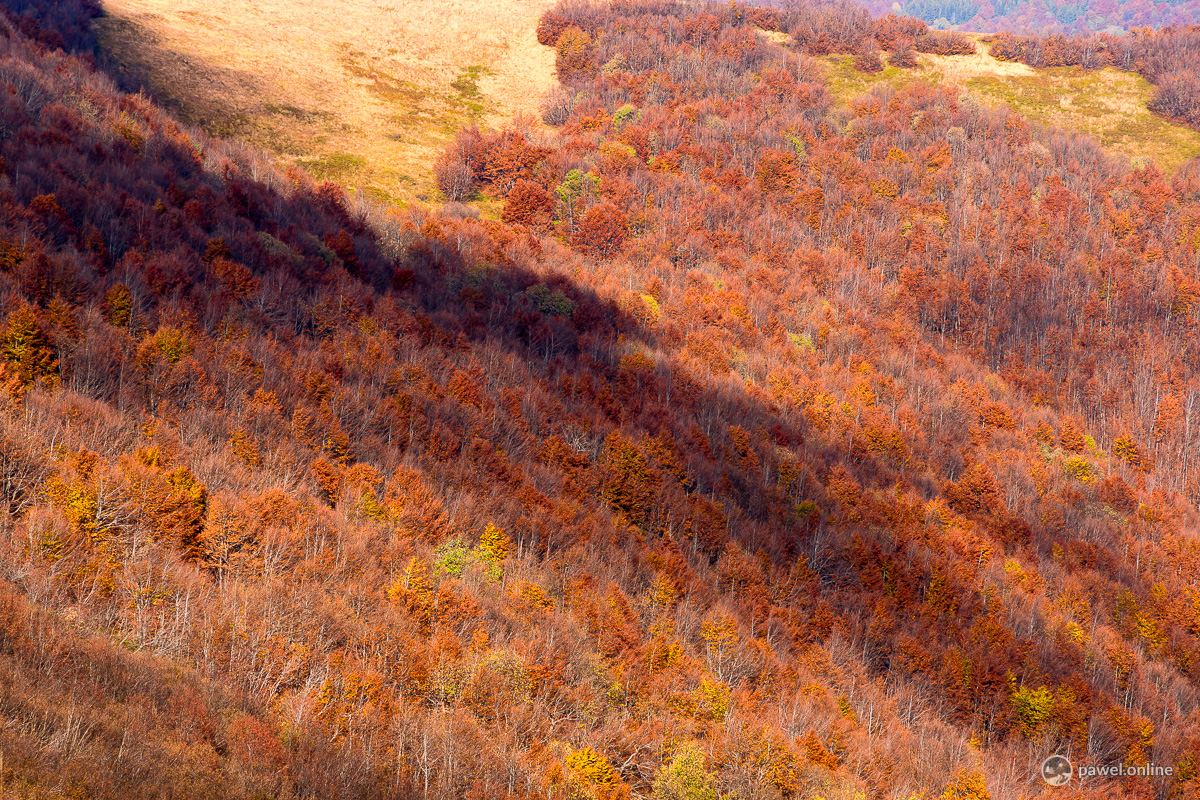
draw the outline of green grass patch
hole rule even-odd
[[[177,117],[186,124],[199,124],[210,137],[227,139],[245,137],[252,126],[252,120],[248,115],[240,113],[229,114],[219,119],[207,118],[198,120],[192,119],[186,114],[178,113]]]
[[[448,84],[423,85],[395,76],[374,65],[365,65],[349,52],[341,60],[343,68],[353,77],[368,82],[367,89],[380,100],[396,110],[388,119],[391,130],[388,137],[398,142],[439,148],[462,127],[482,120],[496,105],[480,91],[479,78],[493,73],[487,67],[476,65],[463,68],[457,77]]]
[[[476,208],[480,211],[482,218],[492,220],[500,220],[500,216],[503,211],[505,203],[504,199],[483,195],[477,195],[471,199],[470,205]]]
[[[907,69],[888,67],[877,73],[864,73],[857,70],[852,66],[853,57],[849,55],[829,55],[818,59],[824,64],[826,78],[832,94],[842,103],[847,103],[879,84],[889,83],[898,88],[904,88],[920,81],[934,86],[939,83],[940,75],[935,71],[922,67]]]
[[[296,162],[319,180],[328,180],[340,183],[346,183],[348,178],[359,175],[366,169],[367,163],[365,158],[351,153],[339,152],[331,152],[312,159],[301,159]]]
[[[492,74],[491,70],[479,65],[465,67],[457,78],[450,84],[459,94],[463,99],[477,98],[481,96],[478,86],[478,81],[481,76]]]
[[[483,66],[475,65],[464,69],[458,77],[451,83],[451,87],[458,93],[457,104],[462,112],[472,121],[480,120],[490,109],[492,105],[482,94],[478,86],[478,81],[481,76],[493,74],[491,70]]]
[[[407,207],[407,203],[399,196],[377,186],[369,186],[364,189],[365,194],[373,200],[382,204],[403,208]],[[414,183],[411,179],[405,177],[397,180],[398,183]]]
[[[331,119],[333,115],[329,112],[304,109],[288,104],[273,104],[269,103],[263,105],[263,110],[266,114],[283,117],[300,122],[312,123]]]

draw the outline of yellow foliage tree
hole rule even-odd
[[[716,787],[715,777],[704,770],[704,758],[699,746],[689,743],[680,747],[669,764],[660,769],[653,784],[653,800],[718,800],[719,796]]]
[[[568,755],[564,761],[569,774],[568,783],[569,796],[574,800],[626,800],[630,795],[628,787],[620,780],[620,776],[604,756],[591,747],[587,746]]]
[[[481,537],[477,552],[478,557],[487,567],[493,578],[498,580],[503,574],[502,563],[507,556],[511,545],[511,539],[499,528],[492,524],[488,523]]]
[[[723,681],[730,677],[735,662],[738,656],[738,646],[739,640],[735,622],[730,615],[722,613],[709,614],[702,624],[701,632],[706,644],[706,654],[709,668]]]
[[[965,769],[957,772],[954,778],[941,795],[941,800],[990,800],[990,795],[986,788],[982,774],[977,769]]]
[[[255,470],[262,466],[262,459],[256,442],[253,436],[240,427],[231,433],[230,446],[235,457],[248,469]]]
[[[12,366],[21,385],[27,386],[42,378],[51,379],[57,377],[58,363],[53,349],[37,318],[33,308],[26,304],[22,304],[8,316],[7,322],[0,336],[0,357]]]

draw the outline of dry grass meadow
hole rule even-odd
[[[844,101],[883,81],[899,85],[921,81],[934,85],[958,85],[985,104],[1005,104],[1040,125],[1090,133],[1110,152],[1126,158],[1137,167],[1151,162],[1169,174],[1200,153],[1200,132],[1150,113],[1147,106],[1153,88],[1142,76],[1110,68],[1092,71],[1069,67],[1036,70],[1024,64],[1000,61],[987,54],[988,45],[979,42],[979,52],[971,56],[949,56],[919,55],[920,67],[910,70],[891,68],[870,76],[853,70],[848,56],[830,56],[823,59],[832,90]]]
[[[224,0],[102,0],[106,15],[97,26],[101,44],[113,66],[140,81],[183,120],[216,135],[240,139],[267,149],[285,163],[298,163],[317,177],[360,188],[379,199],[399,203],[436,198],[430,167],[435,157],[460,126],[475,121],[493,126],[524,112],[536,112],[542,95],[554,82],[554,51],[535,42],[537,18],[554,0]]]

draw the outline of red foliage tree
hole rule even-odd
[[[533,144],[520,131],[508,129],[487,138],[483,143],[478,158],[479,166],[476,171],[484,184],[501,193],[508,194],[519,179],[532,177],[536,167],[549,153],[548,149]]]
[[[938,55],[970,55],[976,53],[976,47],[974,42],[964,34],[954,31],[930,31],[916,38],[914,45],[915,49],[920,52]]]
[[[556,72],[560,82],[569,85],[589,80],[597,71],[595,48],[589,35],[575,25],[565,29],[558,37],[555,43],[556,57]]]
[[[553,196],[540,185],[531,181],[518,179],[507,197],[501,220],[513,225],[521,225],[534,230],[543,231],[548,229],[554,212],[555,202]]]
[[[536,36],[539,43],[545,46],[555,47],[560,37],[572,24],[569,18],[551,9],[540,17],[536,30]]]
[[[614,204],[607,202],[596,205],[588,210],[579,222],[571,243],[583,252],[598,258],[610,258],[620,252],[628,237],[628,220],[626,214]]]
[[[350,274],[358,274],[360,270],[360,263],[355,249],[354,240],[346,230],[342,229],[335,234],[331,233],[325,235],[324,244],[332,250],[343,263]]]
[[[852,61],[852,65],[856,71],[870,74],[880,72],[884,69],[880,51],[873,49],[865,49],[856,55]]]
[[[800,180],[799,172],[795,162],[795,155],[792,151],[772,150],[767,150],[760,155],[756,175],[760,188],[765,192],[787,192],[792,191],[798,187]]]
[[[919,63],[911,40],[907,39],[901,39],[896,42],[895,49],[888,55],[888,65],[894,67],[909,69],[917,67]]]

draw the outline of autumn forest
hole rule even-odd
[[[348,798],[554,800],[849,800],[853,798],[1200,798],[1200,162],[1169,173],[1113,156],[1087,135],[1040,127],[951,86],[881,84],[845,104],[834,98],[818,56],[846,53],[864,74],[983,47],[978,38],[839,3],[562,2],[542,16],[536,36],[555,53],[558,82],[536,118],[462,129],[433,165],[442,202],[398,209],[272,163],[262,152],[181,127],[147,95],[120,89],[93,54],[91,0],[9,2],[0,24],[0,795],[24,798]],[[986,37],[993,56],[1016,64],[1128,70],[1154,85],[1153,112],[1200,126],[1200,31],[1170,28],[1115,34]],[[1084,765],[1166,765],[1172,774],[1045,786],[1038,770],[1053,752]]]

